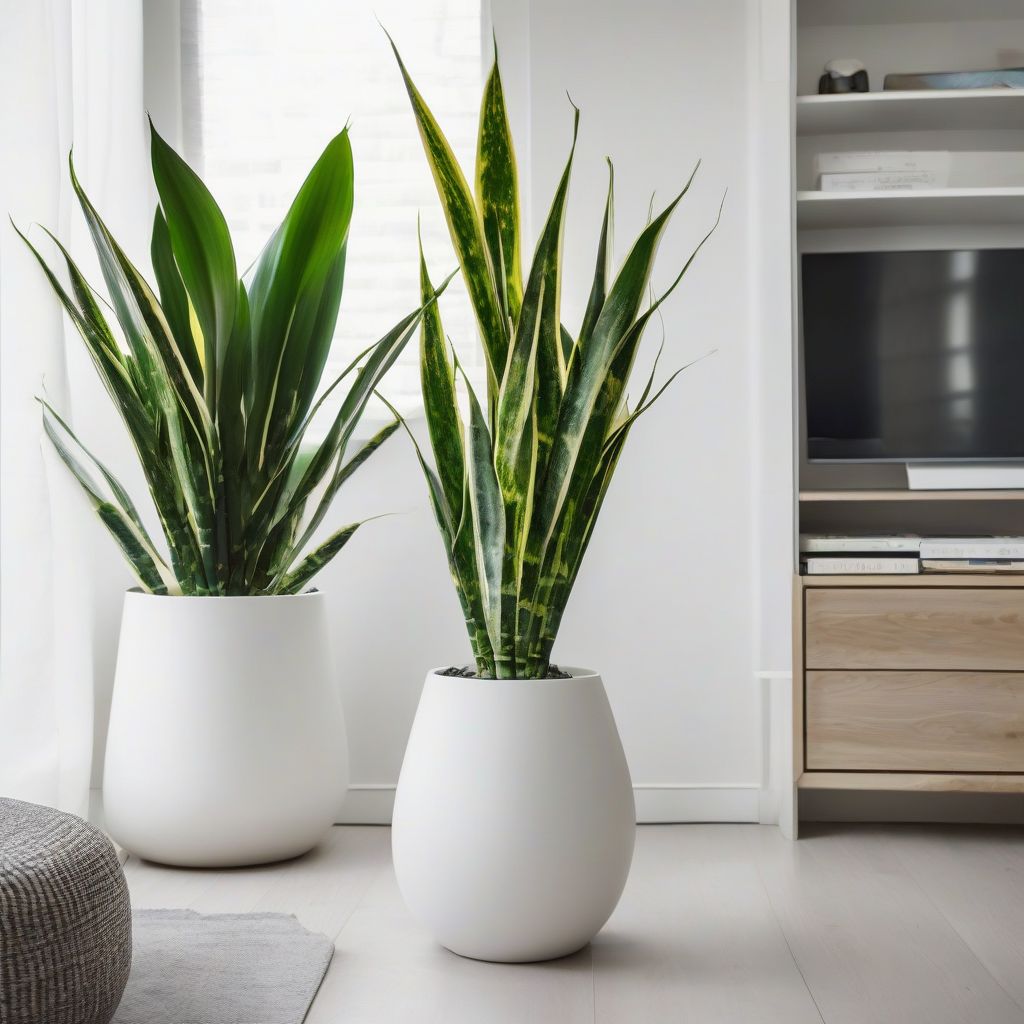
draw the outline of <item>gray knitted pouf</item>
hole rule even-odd
[[[44,806],[0,798],[0,1024],[108,1024],[118,1006],[129,974],[132,945],[130,900],[125,879],[112,844],[101,831],[79,818]]]

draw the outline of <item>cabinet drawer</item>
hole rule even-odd
[[[865,588],[809,588],[806,592],[806,637],[805,666],[812,669],[1024,670],[1024,588]]]
[[[808,769],[943,772],[1024,772],[1024,673],[810,671],[806,672],[806,764]]]

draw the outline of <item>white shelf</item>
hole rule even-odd
[[[889,489],[891,490],[799,491],[799,501],[805,503],[834,502],[944,501],[949,502],[976,501],[1024,501],[1024,490],[1007,489],[1001,490],[955,490],[933,491],[905,490]]]
[[[873,132],[951,130],[1024,130],[1024,90],[993,88],[966,90],[922,90],[798,96],[796,100],[796,116],[797,134],[803,136]]]
[[[821,229],[937,225],[989,225],[1024,224],[1024,187],[901,191],[847,192],[797,191],[797,221],[799,229]]]
[[[800,27],[902,24],[1016,19],[1020,17],[1020,0],[925,0],[904,0],[896,4],[891,0],[804,0],[798,4],[798,18]]]

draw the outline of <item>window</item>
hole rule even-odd
[[[328,140],[350,120],[355,164],[355,208],[351,227],[344,292],[334,346],[325,380],[418,305],[417,215],[421,217],[424,248],[433,280],[439,281],[457,265],[401,77],[380,22],[392,33],[405,61],[466,169],[472,168],[483,74],[481,0],[224,0],[192,0],[185,12],[183,40],[184,89],[193,100],[185,106],[186,157],[200,171],[224,212],[233,236],[240,269],[249,266],[285,213],[302,180]],[[450,285],[442,306],[445,327],[465,364],[483,377],[475,323],[460,279]],[[418,346],[414,337],[384,383],[384,393],[407,413],[419,408]]]

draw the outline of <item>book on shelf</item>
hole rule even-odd
[[[801,561],[801,565],[805,575],[902,575],[917,574],[921,571],[918,557],[888,556],[862,557],[852,556],[811,556]]]
[[[917,171],[889,171],[867,172],[822,173],[819,177],[819,191],[830,193],[842,192],[935,190],[946,186],[947,178],[925,170]]]
[[[1007,559],[977,558],[975,559],[921,559],[922,572],[929,573],[1024,573],[1024,559]]]
[[[952,90],[959,89],[995,88],[1024,89],[1024,67],[999,69],[986,69],[971,71],[923,72],[913,73],[889,73],[883,77],[883,91],[942,89]]]
[[[915,534],[833,535],[808,533],[800,535],[800,552],[812,554],[824,554],[863,555],[879,553],[890,554],[917,554],[921,544],[921,537]]]
[[[949,179],[951,156],[950,151],[842,151],[817,153],[813,161],[813,174],[817,177],[834,174],[922,173],[933,177],[937,184],[931,187],[942,187]]]
[[[920,554],[923,559],[944,559],[948,560],[971,559],[1024,560],[1024,537],[931,537],[922,539],[920,546]]]
[[[813,160],[813,174],[820,190],[830,192],[886,191],[897,190],[932,190],[948,188],[1005,188],[1019,186],[1024,180],[1024,151],[963,150],[954,152],[898,151],[821,153]]]

